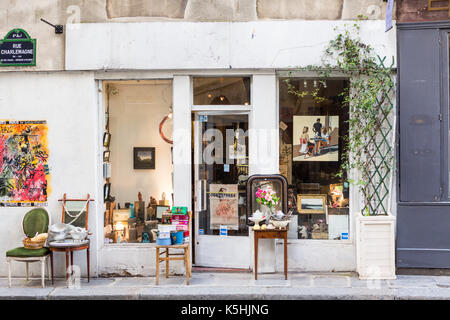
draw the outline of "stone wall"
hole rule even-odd
[[[16,67],[1,68],[0,71],[23,70],[31,71],[38,70],[63,70],[64,63],[65,34],[55,34],[54,29],[39,19],[43,18],[54,24],[93,23],[155,21],[248,21],[282,19],[309,20],[347,20],[356,19],[360,13],[371,19],[385,19],[386,3],[382,0],[88,0],[0,0],[0,38],[4,37],[12,28],[23,28],[29,33],[31,37],[37,39],[37,66],[24,68]]]

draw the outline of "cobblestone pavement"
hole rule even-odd
[[[208,299],[237,300],[294,299],[298,300],[351,299],[367,300],[440,299],[450,300],[450,276],[436,276],[398,275],[396,280],[379,280],[373,281],[359,280],[355,273],[289,273],[289,280],[284,280],[283,273],[269,274],[258,274],[258,280],[254,280],[253,273],[220,273],[200,272],[193,274],[190,285],[186,285],[184,275],[165,278],[161,273],[160,284],[156,286],[154,277],[136,277],[92,278],[88,284],[87,279],[81,279],[71,287],[67,287],[67,282],[63,279],[56,279],[54,285],[47,279],[45,288],[40,287],[40,279],[33,279],[27,281],[23,278],[13,278],[12,283],[12,288],[8,288],[8,278],[0,278],[0,299],[43,299],[78,299],[129,299],[133,300],[144,299],[186,299],[191,300]]]

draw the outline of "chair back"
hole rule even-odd
[[[86,199],[70,199],[66,198],[66,194],[65,193],[62,200],[61,198],[62,204],[62,223],[69,224],[76,227],[84,228],[88,231],[88,222],[89,202],[93,201],[88,194]]]
[[[38,233],[39,234],[48,232],[49,221],[49,217],[48,213],[45,209],[41,208],[36,208],[31,210],[26,213],[23,219],[23,230],[26,236],[32,238]]]

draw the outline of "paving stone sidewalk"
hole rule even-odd
[[[428,276],[398,275],[396,280],[383,280],[373,281],[359,280],[355,273],[289,273],[289,280],[284,280],[283,273],[269,274],[259,274],[256,281],[251,273],[220,273],[200,272],[193,274],[190,285],[186,285],[184,276],[172,276],[167,279],[162,275],[160,279],[160,284],[156,286],[154,277],[137,277],[93,278],[88,284],[87,279],[81,279],[78,286],[68,288],[65,279],[58,279],[52,287],[50,280],[46,280],[46,288],[41,288],[39,279],[29,280],[14,278],[12,282],[12,288],[8,288],[8,282],[6,278],[0,278],[0,300],[37,299],[41,300],[106,299],[137,300],[142,299],[163,300],[206,300],[210,299],[235,300],[264,300],[269,299],[294,300],[325,300],[329,299],[336,300],[354,299],[361,300],[404,300],[408,299],[421,300],[450,300],[450,276]]]

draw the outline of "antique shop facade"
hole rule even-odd
[[[289,231],[288,262],[290,271],[355,271],[354,218],[361,204],[356,189],[333,178],[339,167],[339,149],[347,130],[345,121],[350,115],[341,107],[338,95],[350,80],[336,75],[321,85],[313,73],[295,71],[296,67],[319,63],[324,45],[335,36],[334,27],[344,27],[345,21],[290,21],[219,22],[158,22],[69,24],[65,26],[64,72],[15,71],[0,73],[0,105],[2,118],[12,120],[47,120],[51,191],[46,206],[54,221],[60,220],[61,206],[57,200],[65,193],[73,197],[84,197],[88,192],[95,201],[90,204],[91,258],[91,275],[155,275],[154,230],[164,206],[186,206],[194,212],[192,241],[194,266],[253,269],[253,237],[246,218],[245,179],[254,174],[284,174],[288,180],[291,191],[290,206],[296,207],[297,195],[306,198],[319,195],[325,200],[324,209],[312,214],[297,213]],[[361,38],[373,46],[381,56],[393,57],[396,53],[395,29],[385,33],[383,20],[361,21]],[[4,221],[1,232],[8,235],[0,245],[4,251],[20,243],[20,221],[27,208],[9,207],[0,209]],[[282,271],[283,266],[282,241],[266,239],[260,243],[259,271],[264,272]],[[311,137],[317,121],[321,123],[322,133],[329,137],[329,143],[316,153],[302,151],[298,143],[308,133]],[[235,203],[222,214],[213,215],[211,194],[218,191],[235,195]],[[317,105],[309,95],[299,99],[287,92],[286,78],[297,88],[306,90],[320,87],[321,93],[326,99]],[[139,201],[145,202],[143,211],[136,214],[138,221],[122,217],[112,209],[124,208]],[[55,256],[55,272],[64,275],[63,257]],[[75,261],[85,274],[84,260],[75,255]],[[173,272],[184,272],[180,265],[174,264]],[[138,162],[147,157],[152,158],[150,165]],[[226,235],[220,235],[219,226],[226,226]],[[6,267],[1,263],[0,275],[6,275]],[[340,192],[337,200],[331,197],[333,190]],[[147,210],[150,203],[155,201],[155,210]]]

